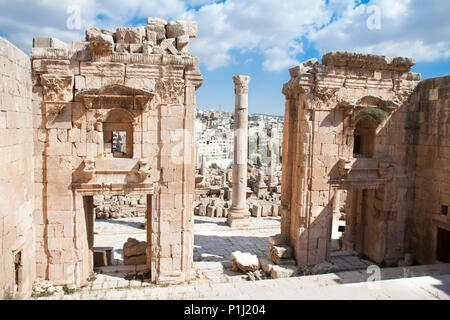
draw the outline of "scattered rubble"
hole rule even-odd
[[[236,270],[236,268],[244,272],[251,271],[257,271],[259,268],[259,261],[256,255],[253,255],[249,253],[243,253],[239,251],[234,251],[236,252],[232,252],[233,262],[235,265],[234,269]]]

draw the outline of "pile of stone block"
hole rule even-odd
[[[257,218],[270,216],[277,217],[279,216],[279,207],[280,207],[279,203],[274,203],[269,201],[261,200],[251,200],[251,199],[247,201],[247,202],[249,210],[252,216]]]
[[[200,201],[194,202],[194,214],[199,216],[218,217],[227,217],[229,210],[231,207],[231,201],[225,201],[219,198],[210,198],[206,197],[200,199]]]
[[[95,214],[97,219],[113,219],[133,217],[144,217],[146,213],[147,207],[146,201],[145,197],[138,198],[136,197],[125,195],[95,195],[94,198],[94,206]]]
[[[114,52],[122,54],[132,54],[136,53],[151,54],[171,54],[175,55],[189,52],[188,51],[189,38],[195,38],[197,34],[197,23],[190,21],[173,21],[168,23],[167,21],[159,18],[148,18],[147,26],[129,27],[123,27],[117,28],[115,32],[98,28],[91,28],[86,31],[86,42],[74,42],[74,48],[82,49],[89,46],[92,52],[99,54],[106,54]],[[52,47],[47,44],[46,47]]]
[[[268,275],[275,279],[280,278],[284,278],[294,276],[298,274],[298,267],[296,266],[296,262],[293,258],[293,252],[291,247],[287,243],[287,238],[283,235],[279,234],[274,236],[269,237],[269,249],[270,260],[266,258],[260,258],[260,264],[264,272]]]

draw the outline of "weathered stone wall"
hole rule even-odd
[[[414,147],[408,157],[413,158],[411,169],[415,179],[413,187],[414,198],[408,219],[410,250],[414,255],[416,262],[423,264],[436,262],[437,231],[438,227],[450,231],[450,215],[441,215],[441,206],[450,206],[450,108],[450,76],[423,80],[410,100],[410,108],[413,113],[410,118],[411,132],[411,138],[414,142]]]
[[[50,39],[36,38],[32,49],[33,83],[36,108],[42,107],[42,114],[37,132],[39,143],[38,165],[43,175],[41,224],[39,228],[38,275],[57,285],[71,283],[83,285],[92,269],[92,247],[93,195],[133,194],[147,199],[147,265],[151,272],[153,281],[162,283],[182,282],[190,278],[193,260],[194,141],[195,91],[203,81],[197,65],[198,59],[187,53],[188,39],[196,36],[197,28],[196,23],[181,21],[168,23],[162,19],[150,18],[146,27],[119,28],[114,32],[94,28],[86,31],[86,42],[74,42],[70,51],[64,43]],[[131,148],[125,157],[114,158],[108,138],[113,127],[127,133],[127,148]]]
[[[404,253],[404,229],[407,204],[408,164],[405,158],[408,138],[406,126],[408,110],[405,102],[418,83],[420,76],[409,72],[415,61],[405,58],[388,58],[381,56],[334,52],[324,55],[321,64],[314,58],[289,70],[292,79],[282,87],[286,98],[285,120],[283,140],[282,197],[281,201],[282,233],[288,236],[298,263],[302,265],[313,265],[328,259],[330,254],[333,197],[339,197],[339,190],[348,190],[346,219],[347,225],[344,240],[347,249],[356,250],[379,263],[391,263],[401,259]],[[354,156],[355,135],[362,135],[363,139],[361,155]]]
[[[31,101],[31,66],[29,57],[6,40],[0,37],[0,157],[0,263],[0,298],[6,291],[13,292],[15,284],[15,262],[18,262],[18,273],[19,291],[26,294],[30,292],[35,275],[35,253],[33,220],[34,198],[34,191],[33,178],[34,174],[33,151],[33,127]],[[15,256],[21,252],[21,261],[15,261]]]

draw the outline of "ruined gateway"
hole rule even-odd
[[[332,249],[330,241],[333,223],[343,212],[346,224],[342,240],[342,250],[354,250],[381,265],[395,265],[405,258],[404,263],[414,262],[421,264],[449,261],[450,218],[447,213],[450,202],[450,95],[450,76],[420,81],[420,75],[409,72],[415,61],[407,58],[387,58],[382,56],[341,52],[334,52],[323,55],[321,64],[314,58],[288,70],[292,79],[282,87],[286,100],[283,139],[282,188],[281,203],[282,233],[293,248],[298,265],[315,265],[329,258]]]
[[[28,293],[35,278],[47,279],[57,285],[69,284],[84,285],[93,269],[93,196],[100,194],[133,194],[147,199],[147,265],[154,283],[181,283],[191,278],[193,259],[194,144],[195,92],[203,82],[197,59],[187,51],[189,39],[196,37],[197,26],[195,22],[178,21],[169,23],[159,18],[149,18],[147,26],[134,28],[118,28],[115,33],[95,28],[86,31],[86,42],[73,42],[73,49],[69,50],[65,44],[54,38],[35,38],[30,58],[5,40],[0,38],[2,74],[2,120],[1,197],[2,209],[1,224],[0,283],[3,290],[14,288],[20,292]],[[120,137],[127,137],[119,146],[117,142]]]
[[[159,18],[149,18],[147,27],[119,28],[114,32],[94,28],[86,30],[86,42],[73,42],[71,50],[55,38],[35,38],[31,58],[0,37],[0,148],[0,201],[2,205],[0,219],[0,292],[12,289],[30,295],[33,281],[38,278],[50,280],[54,285],[84,285],[93,269],[93,195],[135,194],[147,198],[147,267],[154,283],[181,283],[192,279],[193,257],[194,145],[195,93],[203,80],[197,65],[199,60],[187,51],[189,40],[197,35],[196,22],[177,21],[168,23]],[[377,263],[395,264],[410,252],[417,263],[432,263],[440,259],[435,252],[443,252],[437,239],[450,230],[450,218],[446,214],[450,201],[449,77],[420,81],[419,75],[408,72],[414,63],[411,59],[343,53],[328,53],[322,59],[322,65],[313,59],[290,69],[291,79],[283,88],[286,100],[282,172],[282,233],[293,248],[298,265],[314,265],[328,259],[330,252],[330,236],[334,214],[341,214],[339,208],[343,204],[347,224],[343,241],[344,247],[364,254]]]

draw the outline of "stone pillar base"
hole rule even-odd
[[[240,212],[235,212],[231,211],[228,215],[227,220],[228,225],[231,227],[239,227],[246,226],[250,225],[250,215],[248,212],[244,212],[238,211]]]

